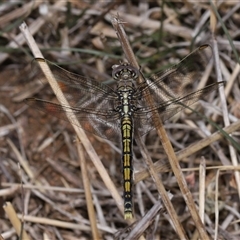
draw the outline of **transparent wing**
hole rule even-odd
[[[175,115],[177,113],[181,111],[188,106],[189,106],[199,100],[201,97],[206,95],[218,88],[218,87],[224,83],[225,82],[219,82],[217,83],[211,84],[204,88],[195,92],[189,94],[183,97],[172,99],[154,107],[143,107],[134,112],[134,116],[135,122],[134,120],[135,129],[141,134],[139,135],[143,135],[147,133],[157,126],[158,126],[157,116],[155,117],[153,113],[156,111],[160,117],[162,121],[163,122]]]
[[[117,98],[117,93],[110,87],[90,78],[79,75],[68,71],[42,58],[38,58],[33,61],[34,72],[37,78],[42,79],[46,78],[40,67],[38,63],[43,61],[47,63],[53,74],[60,88],[69,102],[72,107],[81,106],[85,104],[89,105],[89,102],[91,102],[93,108],[94,103],[98,104],[99,98],[103,98],[111,102]]]
[[[62,68],[43,59],[36,59],[34,62],[34,72],[37,77],[43,79],[46,77],[42,72],[38,64],[39,61],[45,61],[50,68],[58,84],[65,96],[71,107],[63,106],[52,102],[34,98],[29,98],[24,101],[32,107],[36,108],[41,111],[52,114],[54,116],[60,119],[66,120],[74,123],[72,120],[67,118],[65,112],[74,113],[77,117],[81,125],[84,130],[104,138],[110,139],[114,141],[118,141],[120,134],[120,122],[118,119],[118,114],[114,111],[117,105],[118,96],[116,92],[111,88],[92,79],[88,78],[69,72]]]
[[[197,101],[203,96],[218,88],[221,83],[215,83],[195,92],[193,90],[194,86],[201,76],[212,55],[212,51],[210,45],[204,45],[198,48],[177,64],[165,71],[163,71],[152,76],[139,86],[138,90],[135,94],[135,99],[140,99],[138,102],[138,109],[134,114],[135,122],[135,128],[143,135],[150,131],[156,126],[154,123],[155,122],[152,112],[155,111],[159,114],[163,122],[170,118],[178,112]],[[149,107],[147,100],[150,96],[153,100],[153,105]]]
[[[80,123],[82,128],[86,131],[97,135],[103,138],[109,139],[113,141],[119,141],[120,137],[120,126],[119,113],[114,111],[113,108],[109,110],[102,110],[101,108],[97,109],[85,108],[69,107],[51,102],[35,98],[28,98],[24,100],[28,105],[46,113],[51,114],[56,117],[65,121],[69,121],[73,124],[76,124],[73,120],[73,114],[75,115]],[[67,114],[69,117],[68,119]]]

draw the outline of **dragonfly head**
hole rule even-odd
[[[112,77],[116,80],[125,80],[136,79],[139,75],[139,71],[135,68],[131,66],[127,63],[124,63],[120,65],[113,65],[112,67],[113,69],[112,73]]]

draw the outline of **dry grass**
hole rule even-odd
[[[240,92],[238,55],[240,44],[239,40],[240,8],[238,1],[226,0],[216,4],[206,1],[185,1],[152,1],[148,3],[136,3],[118,1],[111,3],[106,1],[90,4],[86,1],[57,1],[47,4],[40,1],[20,3],[7,1],[1,5],[0,27],[2,31],[0,60],[1,64],[0,77],[0,168],[1,178],[0,201],[2,203],[0,225],[2,239],[17,239],[17,235],[25,239],[200,239],[237,239],[240,234],[239,213],[240,180],[239,173],[239,164]],[[141,148],[141,142],[134,143],[134,201],[135,217],[133,221],[124,221],[122,213],[122,191],[121,152],[120,144],[113,144],[88,133],[79,137],[84,148],[75,139],[75,134],[68,122],[57,119],[50,115],[39,113],[22,102],[27,97],[35,97],[54,100],[54,96],[48,85],[34,76],[31,64],[33,56],[18,25],[25,21],[44,57],[71,71],[114,86],[111,77],[111,66],[126,58],[133,64],[135,63],[125,55],[111,22],[116,15],[119,14],[138,63],[146,76],[167,68],[170,64],[178,62],[196,47],[206,43],[212,45],[214,61],[210,62],[196,86],[200,88],[217,81],[227,81],[224,87],[208,95],[197,107],[197,111],[206,116],[209,120],[188,111],[184,111],[163,124],[175,151],[170,156],[180,163],[183,174],[176,174],[176,169],[172,171],[165,152],[169,155],[169,148],[162,147],[160,139],[156,131],[152,131],[142,139],[144,144]],[[190,204],[186,207],[188,192],[184,197],[178,186],[180,176],[181,183],[186,181],[192,197],[196,204],[199,216],[194,213],[196,208]],[[161,183],[169,193],[170,205],[166,205],[164,192],[159,193],[162,188]],[[196,222],[200,215],[204,223]],[[162,196],[165,207],[160,202]]]

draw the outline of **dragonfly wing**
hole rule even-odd
[[[182,60],[177,64],[166,70],[153,75],[142,84],[139,87],[139,95],[151,96],[153,99],[156,105],[163,103],[166,101],[179,97],[184,96],[192,92],[196,87],[196,85],[201,77],[212,55],[212,48],[208,45],[203,45],[191,53]]]
[[[33,65],[34,70],[33,71],[36,76],[40,79],[44,79],[45,77],[39,65],[40,62],[44,62],[47,63],[53,74],[60,88],[69,102],[72,107],[81,106],[82,103],[90,102],[98,102],[99,98],[104,98],[109,100],[113,100],[117,98],[117,95],[113,89],[108,86],[94,80],[90,78],[75,74],[64,69],[42,58],[38,58],[34,60]]]
[[[143,135],[150,131],[159,125],[157,118],[160,116],[162,122],[166,121],[177,113],[181,111],[188,106],[189,106],[197,101],[202,97],[206,95],[220,87],[220,86],[224,84],[224,82],[219,82],[206,86],[206,87],[195,92],[189,94],[183,97],[175,98],[160,104],[158,106],[152,107],[145,107],[141,108],[137,111],[134,113],[135,121],[135,128],[139,130],[140,135]],[[158,114],[154,116],[154,112]]]
[[[218,88],[221,83],[215,83],[195,92],[194,91],[194,86],[201,76],[212,55],[212,51],[210,45],[203,45],[194,51],[181,61],[169,69],[152,76],[142,84],[140,85],[136,94],[136,99],[140,99],[138,102],[138,111],[135,112],[135,126],[142,136],[154,128],[156,122],[152,113],[155,110],[161,118],[162,122],[163,122],[170,118],[178,112],[197,101],[203,96],[211,92],[215,89]],[[153,101],[152,106],[148,106],[148,101],[146,100],[150,97]]]
[[[119,133],[120,125],[119,120],[117,120],[118,115],[114,111],[118,97],[117,93],[111,88],[90,78],[81,76],[68,71],[42,58],[37,58],[33,63],[33,72],[38,78],[42,79],[46,78],[41,69],[39,64],[43,62],[47,63],[53,74],[61,90],[68,101],[71,107],[63,106],[52,102],[34,98],[25,99],[25,102],[29,105],[47,113],[51,113],[58,118],[74,123],[72,114],[73,113],[77,116],[82,128],[87,131],[95,134],[101,137],[117,141],[120,135]],[[66,113],[68,113],[70,119],[66,118]]]
[[[82,128],[86,131],[107,139],[114,141],[119,141],[120,135],[120,122],[118,118],[118,113],[111,109],[106,111],[106,108],[102,108],[94,109],[88,107],[82,108],[64,106],[51,102],[39,99],[33,98],[29,98],[25,100],[28,105],[37,109],[44,112],[49,113],[58,118],[66,121],[70,121],[73,125],[76,122],[72,119],[74,114],[76,116]],[[104,105],[107,106],[109,105]]]

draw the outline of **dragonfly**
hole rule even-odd
[[[49,63],[44,59],[37,59],[37,61],[46,61],[51,69],[60,87],[71,106],[65,106],[49,101],[36,98],[28,98],[24,101],[32,107],[50,114],[61,119],[69,121],[75,124],[71,119],[71,114],[75,114],[82,128],[86,131],[107,139],[114,141],[121,142],[122,148],[122,164],[123,186],[124,212],[124,219],[131,219],[133,216],[133,196],[132,192],[133,178],[133,165],[132,167],[134,133],[138,132],[141,137],[156,127],[155,116],[153,112],[157,112],[162,122],[164,122],[183,109],[197,101],[202,97],[217,89],[224,82],[216,82],[194,92],[194,84],[198,81],[212,56],[212,50],[210,45],[206,44],[199,47],[178,63],[167,69],[151,76],[141,83],[137,85],[137,80],[142,73],[140,70],[125,62],[112,66],[112,77],[116,82],[115,87],[111,87],[95,80],[68,71],[54,64]],[[146,100],[149,96],[153,100],[151,106]],[[66,113],[70,114],[70,117],[66,117]]]

